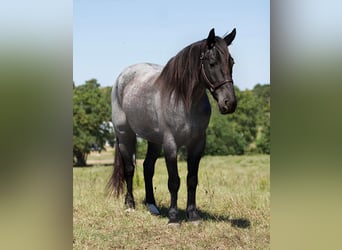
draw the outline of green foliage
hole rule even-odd
[[[76,159],[75,165],[86,165],[86,159],[87,155],[90,151],[91,147],[96,146],[98,147],[100,151],[104,149],[104,146],[107,141],[111,144],[113,144],[114,135],[109,123],[111,115],[111,111],[110,102],[105,98],[109,89],[101,90],[100,85],[96,79],[91,79],[84,84],[73,88],[73,154]]]
[[[214,110],[209,126],[207,130],[207,141],[206,145],[205,154],[210,155],[240,155],[244,153],[244,148],[246,144],[246,140],[241,133],[237,123],[233,121],[229,121],[227,117],[219,114]]]
[[[270,85],[268,84],[262,85],[258,84],[254,87],[253,91],[254,93],[257,97],[259,101],[259,106],[260,106],[258,114],[258,129],[259,127],[258,135],[256,139],[257,152],[262,153],[270,154]]]
[[[238,102],[237,110],[232,115],[221,115],[218,110],[216,101],[210,97],[210,101],[212,106],[212,116],[207,131],[207,141],[205,154],[210,155],[240,155],[248,153],[269,153],[270,143],[270,126],[269,122],[270,100],[270,90],[269,85],[263,85],[257,84],[253,90],[240,91],[236,86],[235,91]]]
[[[137,139],[137,143],[136,158],[139,159],[144,159],[147,151],[147,141],[145,139],[139,138]]]

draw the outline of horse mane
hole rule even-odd
[[[196,88],[199,82],[200,72],[200,56],[202,51],[205,44],[205,39],[194,43],[188,46],[183,49],[175,56],[170,59],[163,69],[161,73],[155,83],[161,84],[161,92],[163,98],[169,98],[173,95],[175,99],[175,104],[178,104],[180,100],[183,102],[187,110],[190,110],[192,103],[201,96],[195,92],[200,89]]]

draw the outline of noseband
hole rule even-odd
[[[233,81],[232,79],[230,80],[226,79],[221,82],[216,83],[212,83],[207,76],[207,75],[204,68],[204,61],[203,63],[204,59],[205,61],[204,52],[202,52],[200,57],[201,63],[201,71],[204,78],[208,85],[211,92],[215,91],[217,89],[223,85],[231,82],[233,85]]]

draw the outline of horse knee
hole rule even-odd
[[[133,177],[134,173],[134,166],[132,165],[126,165],[125,168],[125,176],[128,177]]]
[[[178,175],[177,177],[173,178],[169,178],[168,183],[168,187],[170,191],[178,191],[180,186],[180,179]]]

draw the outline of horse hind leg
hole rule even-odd
[[[135,167],[135,159],[134,159],[136,148],[136,136],[134,132],[130,131],[131,132],[126,131],[125,136],[121,136],[119,139],[119,149],[121,154],[124,167],[124,177],[126,184],[126,186],[127,190],[125,198],[125,206],[126,206],[128,210],[134,209],[135,207],[135,203],[133,193],[133,179]]]
[[[161,152],[161,145],[156,144],[149,142],[148,143],[147,153],[143,164],[144,168],[145,193],[145,199],[146,205],[150,213],[154,215],[160,215],[160,212],[156,206],[156,204],[154,196],[153,184],[153,180],[152,180],[154,175],[155,163]]]

